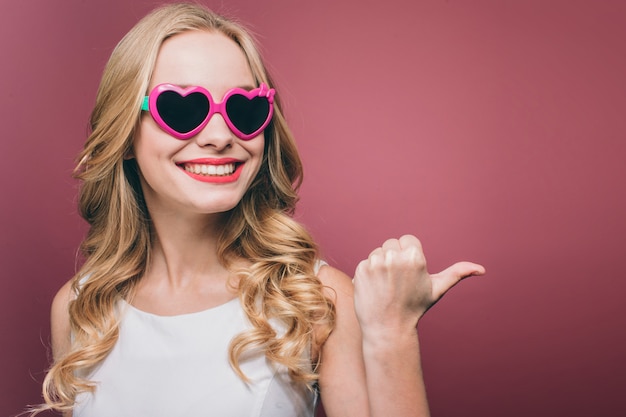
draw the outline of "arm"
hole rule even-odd
[[[399,239],[391,239],[370,254],[369,258],[358,265],[354,278],[355,310],[363,336],[363,352],[366,374],[366,381],[371,416],[426,417],[430,415],[422,374],[418,337],[416,327],[421,317],[433,305],[452,287],[465,277],[485,274],[482,266],[467,262],[458,263],[438,274],[430,275],[426,268],[426,261],[419,241],[413,236],[404,236]]]
[[[69,303],[73,297],[73,293],[71,289],[71,281],[65,284],[57,293],[53,300],[51,310],[51,336],[53,360],[56,361],[69,351],[71,344],[71,333],[69,319]],[[63,413],[63,417],[71,417],[73,412],[69,411]]]
[[[65,284],[57,293],[53,300],[51,310],[51,333],[53,360],[57,360],[69,351],[71,342],[70,333],[69,312],[68,307],[72,298],[71,281]]]
[[[319,272],[318,276],[326,288],[327,296],[334,301],[336,312],[335,326],[332,332],[321,348],[321,361],[319,369],[319,387],[325,411],[328,417],[354,416],[369,417],[368,397],[365,374],[365,368],[363,360],[361,331],[355,313],[353,299],[354,289],[351,279],[342,272],[329,266],[323,266]]]

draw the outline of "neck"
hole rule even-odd
[[[167,213],[151,213],[152,223],[153,241],[150,261],[146,275],[150,279],[167,280],[173,288],[184,287],[202,280],[212,279],[222,281],[226,271],[225,267],[220,262],[217,254],[219,230],[224,218],[225,214],[203,215],[186,215]]]

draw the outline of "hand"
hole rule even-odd
[[[367,260],[360,262],[356,270],[354,280],[354,293],[355,311],[365,337],[369,331],[377,334],[404,329],[414,328],[421,317],[431,307],[451,288],[464,278],[485,273],[484,266],[469,262],[459,262],[437,274],[430,275],[427,270],[426,263],[421,244],[415,236],[406,235],[398,239],[387,240],[381,247],[372,251]]]

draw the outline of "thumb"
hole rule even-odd
[[[439,273],[432,276],[433,294],[436,300],[440,299],[445,293],[463,279],[467,277],[484,275],[486,272],[485,268],[481,265],[470,262],[459,262],[452,265]]]

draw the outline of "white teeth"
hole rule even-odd
[[[231,175],[235,170],[235,163],[219,165],[193,164],[185,164],[184,169],[188,172],[200,175],[214,176],[218,176]]]

